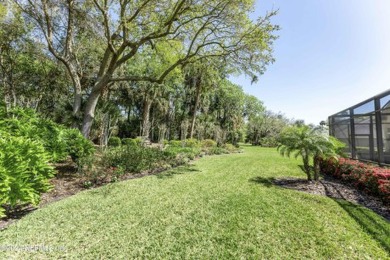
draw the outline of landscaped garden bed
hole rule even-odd
[[[325,175],[324,178],[317,182],[310,182],[304,179],[290,178],[278,178],[273,181],[274,184],[282,187],[287,188],[318,195],[325,196],[335,199],[345,200],[353,203],[361,205],[372,210],[383,217],[390,221],[390,205],[384,203],[384,201],[377,197],[366,193],[356,188],[351,184],[347,183],[328,175]]]
[[[133,258],[171,258],[238,259],[243,258],[266,259],[293,259],[297,257],[309,259],[385,259],[389,257],[390,247],[389,235],[390,225],[388,221],[371,210],[353,203],[281,188],[272,183],[273,178],[304,178],[299,166],[300,162],[280,157],[274,149],[247,146],[244,153],[218,156],[207,156],[186,167],[180,167],[152,176],[110,184],[94,189],[87,190],[34,211],[1,232],[0,245],[11,245],[15,250],[0,251],[0,258],[34,259],[39,258]],[[24,250],[28,245],[51,250]]]
[[[376,196],[383,200],[384,204],[390,204],[390,169],[367,164],[356,160],[341,158],[337,160],[330,158],[331,159],[320,160],[320,166],[321,172],[325,175],[331,176],[344,182],[351,184],[358,189],[368,194]]]

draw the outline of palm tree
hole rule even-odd
[[[302,126],[295,126],[287,128],[281,133],[279,146],[277,148],[281,155],[290,157],[293,152],[295,158],[301,156],[303,161],[303,165],[302,169],[306,174],[309,181],[312,181],[312,168],[314,173],[314,179],[316,182],[319,178],[320,169],[319,164],[319,159],[322,157],[336,156],[338,151],[340,150],[341,142],[330,136],[320,128],[314,128],[304,125]],[[313,166],[310,166],[310,160],[313,160]]]

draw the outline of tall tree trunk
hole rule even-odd
[[[191,125],[190,132],[190,137],[192,140],[193,136],[195,127],[196,118],[196,115],[200,100],[201,92],[201,82],[200,78],[196,78],[193,80],[195,80],[194,84],[196,88],[195,102],[194,105],[192,113]]]
[[[74,93],[74,97],[72,109],[72,116],[76,119],[80,116],[81,108],[82,95],[81,90],[82,89],[81,85],[81,81],[79,76],[75,67],[72,63],[65,63],[66,67],[71,78],[73,85]]]
[[[149,136],[150,124],[149,120],[150,114],[150,109],[153,101],[148,98],[146,98],[144,102],[142,118],[142,136],[148,138]]]
[[[110,131],[109,133],[110,127],[110,115],[109,113],[105,113],[103,116],[102,120],[102,124],[100,138],[100,145],[103,146],[107,146],[109,138]]]
[[[82,133],[85,138],[89,138],[90,133],[94,118],[94,114],[96,109],[97,104],[102,93],[102,92],[105,88],[110,86],[109,80],[111,76],[111,74],[107,75],[106,75],[97,82],[94,86],[92,90],[87,99],[87,101],[84,109],[83,120],[81,130]]]
[[[84,113],[82,127],[81,131],[82,133],[85,138],[89,138],[89,136],[93,122],[94,116],[95,111],[97,103],[101,94],[100,91],[92,91],[88,98],[85,108]]]
[[[73,105],[72,113],[73,117],[78,118],[80,115],[81,108],[82,98],[81,88],[75,88],[75,91]]]

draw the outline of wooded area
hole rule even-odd
[[[106,145],[111,135],[123,138],[142,136],[156,143],[165,140],[193,138],[201,139],[213,139],[219,143],[235,143],[246,140],[255,144],[275,145],[274,138],[290,121],[282,115],[267,111],[262,102],[255,97],[245,94],[241,87],[228,80],[230,75],[246,74],[254,83],[265,70],[267,65],[273,62],[272,49],[278,27],[269,21],[276,12],[271,12],[254,20],[249,17],[254,5],[253,1],[212,0],[118,1],[20,1],[16,0],[0,3],[0,58],[1,100],[7,110],[16,107],[26,107],[34,109],[43,116],[69,127],[79,128],[84,136],[99,144]]]

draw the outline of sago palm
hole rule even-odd
[[[309,181],[313,180],[311,174],[313,168],[314,172],[314,180],[319,180],[319,163],[318,159],[322,156],[334,156],[339,145],[334,138],[331,137],[319,128],[311,128],[305,125],[298,127],[296,126],[287,128],[282,132],[278,149],[281,155],[290,157],[291,153],[296,158],[301,156],[303,161],[303,170],[306,174]],[[313,166],[310,166],[311,159],[313,162]]]

